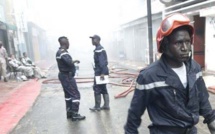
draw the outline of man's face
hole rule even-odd
[[[182,61],[183,62],[187,61],[190,57],[191,45],[191,38],[188,32],[188,31],[182,29],[177,31],[175,31],[171,36],[170,34],[169,40],[169,44],[168,42],[167,48],[164,53],[166,54],[173,65],[173,66],[182,65]]]
[[[92,39],[92,43],[93,45],[97,45],[97,39],[93,38]]]

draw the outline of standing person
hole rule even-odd
[[[56,58],[59,70],[59,72],[58,76],[64,91],[65,97],[66,106],[67,114],[67,118],[71,118],[73,120],[71,121],[81,120],[85,119],[85,116],[80,116],[82,115],[78,114],[79,110],[80,98],[80,93],[77,86],[76,81],[74,78],[75,74],[75,63],[79,63],[81,61],[76,60],[72,60],[72,58],[68,52],[67,49],[69,49],[69,40],[64,36],[61,37],[60,36],[58,40],[60,44],[60,47],[56,54]]]
[[[6,64],[7,54],[6,50],[3,46],[3,42],[1,40],[0,43],[0,77],[3,76],[4,80],[4,82],[7,82],[6,73]]]
[[[108,75],[109,73],[108,66],[107,68],[108,62],[107,55],[105,49],[101,46],[100,42],[101,38],[97,35],[96,35],[89,37],[92,39],[92,43],[95,47],[94,54],[94,61],[95,65],[94,70],[94,75],[96,76],[100,76],[101,79],[104,79],[104,75]],[[109,110],[110,109],[109,104],[109,95],[106,86],[106,84],[103,84],[97,85],[95,80],[94,78],[94,82],[93,89],[94,90],[95,106],[92,108],[89,109],[92,111]],[[101,100],[101,94],[103,95],[104,103],[105,104],[101,107],[100,108]]]
[[[137,130],[141,123],[141,117],[146,109],[146,107],[152,124],[149,126],[150,134],[197,134],[197,130],[195,126],[199,120],[199,116],[204,116],[204,123],[207,123],[209,129],[212,134],[215,134],[215,112],[212,108],[208,99],[209,95],[202,75],[202,71],[200,66],[197,62],[193,60],[191,54],[192,54],[191,45],[193,41],[194,29],[190,24],[190,20],[182,14],[177,13],[168,16],[162,21],[160,27],[157,32],[157,46],[158,52],[162,53],[161,58],[140,72],[136,82],[136,86],[135,90],[128,113],[127,121],[124,128],[125,130],[125,134],[138,134],[138,130]]]

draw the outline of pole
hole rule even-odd
[[[147,0],[147,13],[148,27],[148,38],[149,52],[149,57],[150,65],[153,61],[153,50],[152,35],[152,25],[151,10],[151,0]]]

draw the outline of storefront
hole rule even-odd
[[[7,24],[6,23],[7,28],[7,32],[8,42],[7,40],[8,44],[7,42],[8,46],[8,54],[14,54],[16,57],[18,52],[17,44],[13,43],[16,42],[14,40],[16,39],[16,35],[17,27],[15,25]]]
[[[0,41],[2,41],[4,46],[6,49],[7,51],[9,48],[7,44],[7,37],[6,24],[4,22],[0,21]]]

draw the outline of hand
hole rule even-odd
[[[79,64],[81,62],[78,60],[76,60],[73,62]]]
[[[100,80],[104,80],[104,74],[101,74],[100,76]]]

